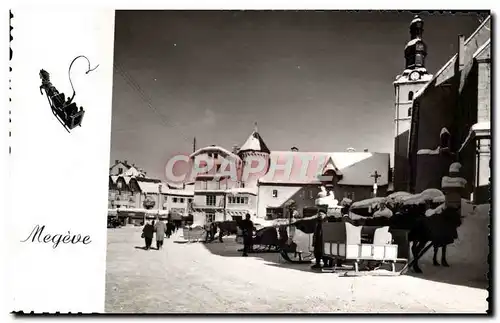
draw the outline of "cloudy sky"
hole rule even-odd
[[[392,82],[404,69],[404,47],[409,38],[409,25],[414,13],[380,12],[242,11],[116,11],[111,148],[111,164],[116,159],[126,160],[145,169],[149,176],[164,179],[164,165],[173,154],[191,152],[195,136],[198,148],[214,144],[230,149],[234,145],[242,145],[257,123],[261,135],[271,150],[287,150],[294,145],[302,151],[343,151],[348,147],[379,152],[392,152],[393,138],[394,90]],[[457,34],[463,34],[467,37],[480,25],[477,15],[424,15],[424,40],[428,46],[427,69],[433,74],[457,51]]]

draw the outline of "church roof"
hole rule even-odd
[[[389,180],[389,153],[351,152],[306,152],[284,151],[272,151],[270,154],[271,164],[268,173],[259,179],[259,185],[272,184],[321,184],[321,180],[319,177],[324,170],[330,160],[331,160],[338,171],[337,175],[342,175],[337,184],[343,185],[372,186],[375,179],[371,176],[376,170],[381,177],[378,180],[378,185],[382,186],[388,184]],[[284,165],[291,165],[288,169],[284,170]],[[273,165],[278,165],[278,168]]]
[[[270,153],[270,151],[265,143],[259,133],[256,130],[252,132],[252,133],[241,147],[239,150],[239,153],[246,151],[254,151],[261,152]]]
[[[464,41],[464,53],[469,60],[464,63],[467,64],[471,62],[482,48],[486,48],[491,38],[491,34],[490,30],[491,26],[491,16],[488,16],[483,22],[472,34],[469,38]],[[432,78],[429,82],[418,91],[414,96],[414,100],[418,99],[421,96],[430,88],[437,86],[453,77],[455,73],[455,65],[459,54],[455,54]]]

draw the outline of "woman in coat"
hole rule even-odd
[[[161,249],[163,245],[164,237],[165,233],[167,230],[166,224],[158,219],[157,219],[154,229],[156,233],[156,238],[157,250],[159,250]]]

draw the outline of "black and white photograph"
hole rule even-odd
[[[491,56],[492,18],[490,12],[279,10],[115,10],[112,67],[92,58],[100,67],[94,73],[112,70],[111,138],[109,160],[104,309],[105,313],[262,313],[436,313],[487,313],[490,281],[491,131]],[[85,106],[84,127],[93,107]],[[85,72],[84,59],[78,70]]]

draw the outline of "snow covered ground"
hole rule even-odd
[[[281,262],[278,255],[274,253],[249,255],[246,259],[236,250],[242,247],[234,242],[234,237],[226,237],[224,243],[215,242],[206,245],[199,243],[183,244],[174,242],[177,238],[167,239],[164,250],[140,250],[144,243],[140,236],[140,228],[127,227],[108,230],[107,270],[106,275],[106,312],[120,313],[228,313],[251,312],[267,313],[304,312],[314,313],[323,312],[373,313],[384,312],[450,313],[463,312],[485,313],[487,306],[487,292],[484,286],[471,287],[456,280],[450,282],[450,277],[459,276],[464,271],[460,266],[445,268],[423,265],[424,276],[407,275],[394,277],[341,277],[336,274],[311,272],[308,265],[292,265]],[[310,240],[297,230],[298,240]],[[446,284],[442,282],[436,272],[449,280]],[[454,266],[454,259],[450,253],[449,261]]]

